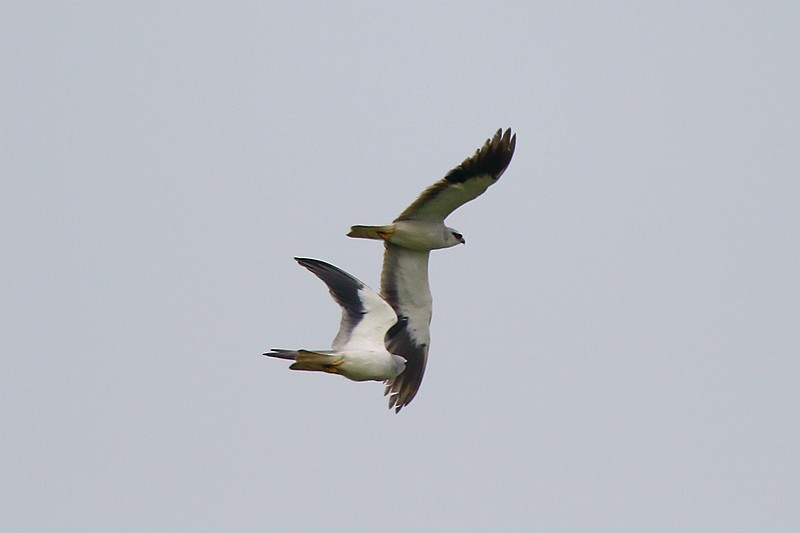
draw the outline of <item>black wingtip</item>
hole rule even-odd
[[[333,265],[324,261],[316,259],[295,257],[296,261],[326,284],[332,297],[353,319],[357,319],[365,313],[364,305],[357,293],[366,286],[352,275]]]
[[[496,180],[501,176],[510,163],[515,150],[516,140],[516,134],[509,128],[504,131],[499,128],[492,138],[488,139],[481,148],[477,150],[475,154],[450,171],[444,178],[451,183],[462,183],[475,175],[489,174]]]
[[[303,257],[294,257],[293,259],[300,264],[304,266],[308,264],[315,264],[322,263],[322,261],[316,259]]]

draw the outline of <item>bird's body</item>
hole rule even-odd
[[[381,296],[392,306],[399,318],[407,320],[406,327],[388,333],[385,345],[391,353],[400,355],[407,360],[405,371],[388,382],[386,394],[390,394],[389,405],[398,411],[413,399],[421,383],[426,364],[430,341],[429,327],[432,314],[432,300],[428,280],[428,259],[430,250],[446,248],[465,243],[462,233],[444,225],[445,218],[457,208],[479,196],[502,175],[509,164],[514,153],[516,137],[509,129],[504,132],[500,130],[469,158],[453,169],[443,178],[429,187],[390,224],[381,226],[353,226],[348,236],[357,238],[376,239],[385,241],[384,261],[381,278]]]
[[[427,252],[431,250],[445,248],[465,243],[462,236],[455,230],[434,222],[422,220],[399,220],[389,225],[383,226],[353,226],[348,236],[358,238],[381,239],[407,249],[416,251]]]
[[[298,262],[326,283],[333,298],[343,308],[340,329],[332,344],[332,350],[296,350],[274,349],[263,355],[294,361],[290,369],[338,374],[354,381],[386,381],[395,378],[405,369],[405,358],[387,351],[384,340],[390,330],[396,332],[405,328],[406,320],[399,320],[393,308],[376,292],[349,274],[334,266],[319,260],[304,258],[295,258]]]

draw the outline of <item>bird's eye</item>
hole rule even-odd
[[[460,241],[463,240],[463,235],[459,233],[455,232],[453,232],[453,235],[456,239]]]

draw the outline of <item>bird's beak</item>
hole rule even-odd
[[[465,238],[462,237],[460,240],[461,244],[466,244]]]

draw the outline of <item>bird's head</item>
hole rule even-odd
[[[404,357],[395,354],[391,354],[392,360],[392,368],[391,372],[395,377],[400,374],[405,370],[407,361]]]
[[[454,246],[460,244],[465,244],[465,240],[461,232],[453,228],[448,227],[446,230],[446,239],[447,247]]]

